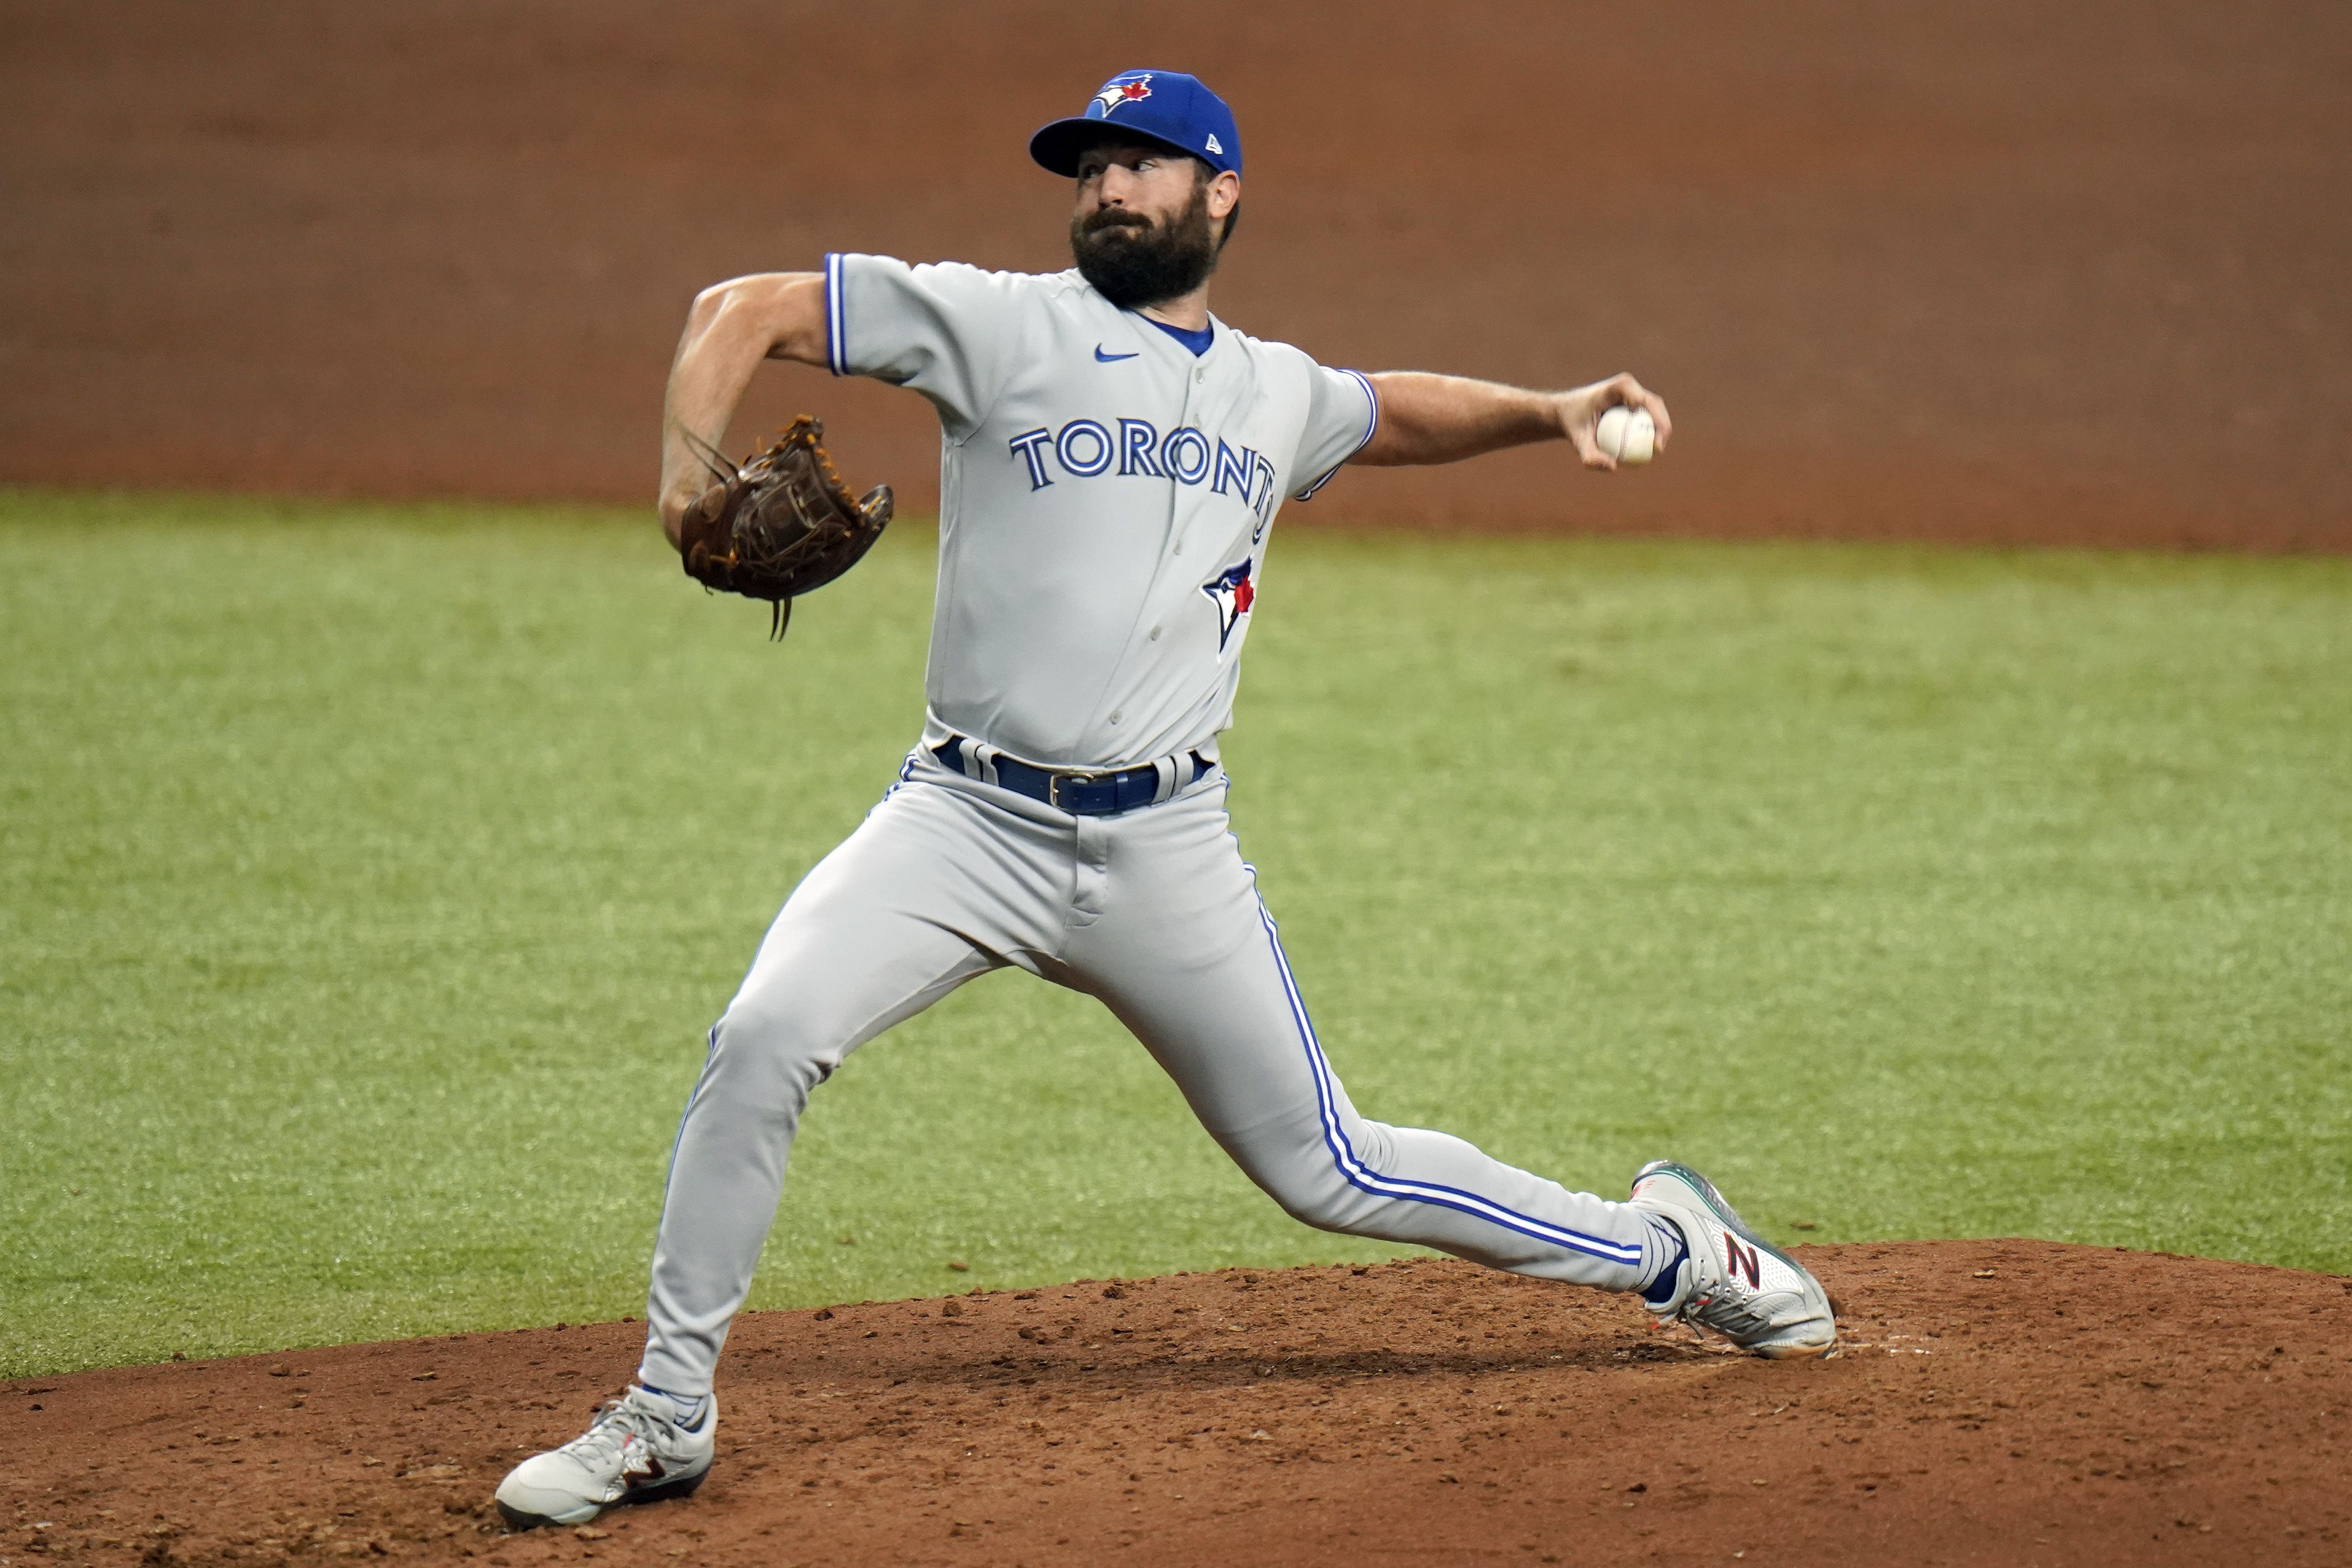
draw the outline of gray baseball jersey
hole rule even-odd
[[[1199,749],[1213,757],[1214,735],[1228,726],[1268,531],[1284,496],[1306,499],[1372,437],[1378,397],[1362,374],[1322,367],[1297,347],[1255,340],[1213,320],[1211,346],[1200,355],[1142,317],[1114,306],[1074,271],[1043,277],[848,254],[826,258],[831,367],[918,390],[937,408],[942,429],[940,576],[927,677],[931,745],[960,733],[1030,761],[1076,768],[1123,768]]]

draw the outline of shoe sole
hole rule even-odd
[[[1833,1349],[1836,1342],[1835,1310],[1822,1282],[1798,1261],[1748,1228],[1706,1176],[1674,1161],[1655,1161],[1638,1171],[1633,1185],[1637,1189],[1643,1181],[1661,1174],[1675,1176],[1696,1193],[1707,1210],[1745,1242],[1780,1260],[1811,1283],[1831,1315],[1829,1338],[1817,1343],[1805,1341],[1760,1342],[1741,1347],[1767,1359],[1802,1359],[1821,1356]]]
[[[630,1491],[613,1503],[601,1506],[579,1517],[562,1517],[533,1514],[512,1507],[500,1499],[496,1501],[497,1510],[509,1527],[518,1531],[549,1527],[575,1527],[591,1521],[611,1509],[685,1498],[692,1495],[710,1474],[708,1468],[691,1476]]]

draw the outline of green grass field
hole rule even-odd
[[[1236,820],[1336,1062],[1368,1115],[1457,1131],[1505,1158],[1606,1193],[1664,1152],[1700,1163],[1774,1234],[1807,1221],[1818,1240],[2015,1234],[2352,1269],[2352,563],[1590,542],[1448,542],[1289,535],[1273,552],[1229,759]],[[636,1312],[667,1149],[703,1041],[778,901],[885,788],[919,722],[931,539],[903,524],[858,574],[801,605],[787,644],[764,645],[764,609],[697,594],[634,514],[1,495],[0,1219],[0,1374]],[[1065,1279],[1382,1256],[1289,1222],[1227,1166],[1143,1055],[1094,1004],[1013,973],[985,980],[859,1055],[817,1096],[753,1305],[772,1307]]]

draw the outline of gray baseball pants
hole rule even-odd
[[[808,1095],[857,1047],[981,974],[1009,964],[1101,999],[1172,1078],[1209,1134],[1290,1215],[1324,1230],[1423,1246],[1513,1272],[1622,1291],[1647,1286],[1671,1255],[1642,1213],[1500,1163],[1463,1141],[1434,1131],[1391,1127],[1360,1116],[1326,1059],[1224,811],[1225,778],[1214,772],[1164,802],[1110,816],[1074,816],[951,771],[919,751],[903,780],[791,894],[710,1039],[710,1053],[681,1121],[655,1251],[641,1382],[684,1397],[708,1393],[731,1319],[744,1300],[781,1195],[787,1156]]]

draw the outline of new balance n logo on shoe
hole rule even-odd
[[[1727,1274],[1736,1281],[1744,1274],[1748,1287],[1751,1290],[1760,1289],[1760,1260],[1759,1253],[1753,1247],[1745,1247],[1729,1231],[1724,1234]]]

